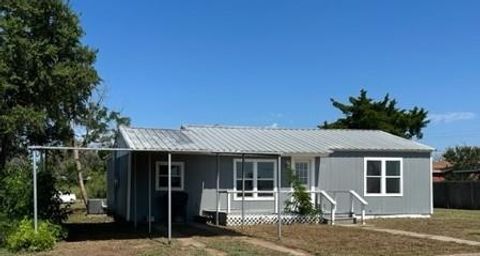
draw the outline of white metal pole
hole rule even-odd
[[[244,226],[244,213],[245,195],[245,171],[244,173],[245,165],[245,156],[246,155],[242,154],[242,166],[241,170],[242,174],[242,193],[241,210],[241,223],[242,229]]]
[[[136,230],[138,223],[137,216],[138,218],[137,211],[137,172],[136,163],[137,163],[136,159],[137,155],[132,152],[129,153],[133,154],[133,179],[134,185],[133,183],[134,201],[134,226]]]
[[[152,174],[152,169],[151,154],[149,151],[148,158],[148,166],[149,164],[148,171],[148,232],[150,237],[151,235],[151,220],[152,204],[151,199],[152,201],[152,188],[151,190],[152,182],[151,178]]]
[[[36,234],[38,231],[38,214],[37,195],[37,164],[36,153],[38,153],[34,150],[32,151],[33,163],[33,171],[32,169],[33,177],[33,190],[34,210],[34,228]]]
[[[277,213],[277,219],[278,217],[277,226],[277,231],[278,239],[281,239],[281,231],[282,233],[281,227],[282,223],[281,216],[281,168],[281,156],[278,157],[277,172],[277,178],[278,180],[277,185],[278,189],[277,190],[278,195]]]
[[[220,203],[220,197],[219,193],[220,185],[220,180],[219,161],[219,154],[217,154],[216,157],[216,197],[217,207],[216,214],[215,219],[216,217],[215,223],[218,227],[219,223],[219,219]]]
[[[172,207],[171,182],[171,164],[172,166],[171,157],[171,153],[168,153],[168,242],[171,243],[172,235]]]

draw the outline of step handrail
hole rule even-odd
[[[353,190],[350,190],[349,193],[353,195],[360,203],[364,205],[368,205],[368,202],[357,193]]]
[[[330,202],[331,211],[330,212],[330,224],[333,225],[335,224],[336,204],[337,205],[336,201],[324,190],[319,190],[318,192],[320,196],[319,198],[320,200],[320,209],[322,208],[322,204],[321,200],[323,196],[324,197]]]
[[[362,225],[365,225],[365,206],[368,205],[368,202],[357,193],[353,190],[349,190],[350,197],[351,203],[351,214],[353,215],[355,214],[354,207],[354,201],[352,200],[356,199],[361,205],[361,219]]]

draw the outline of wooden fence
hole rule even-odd
[[[480,182],[476,181],[449,181],[447,182],[435,182],[433,185],[434,207],[439,208],[464,209],[480,209]]]

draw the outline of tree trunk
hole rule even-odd
[[[0,141],[0,171],[4,170],[4,168],[6,164],[7,158],[8,147],[7,145],[9,144],[7,136],[5,135],[4,137],[3,135]]]
[[[88,196],[87,192],[85,188],[82,170],[82,168],[79,155],[79,151],[78,149],[74,149],[73,152],[73,154],[76,166],[77,173],[77,177],[78,183],[80,190],[83,202],[84,202],[85,207],[87,207],[88,197]],[[75,141],[72,145],[76,145]]]

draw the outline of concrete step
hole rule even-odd
[[[356,224],[358,219],[355,215],[355,217],[353,217],[349,215],[335,215],[335,222],[342,222],[342,223],[346,222],[350,222]],[[326,223],[330,223],[331,221],[331,215],[324,215],[322,218],[323,221],[321,222]]]

